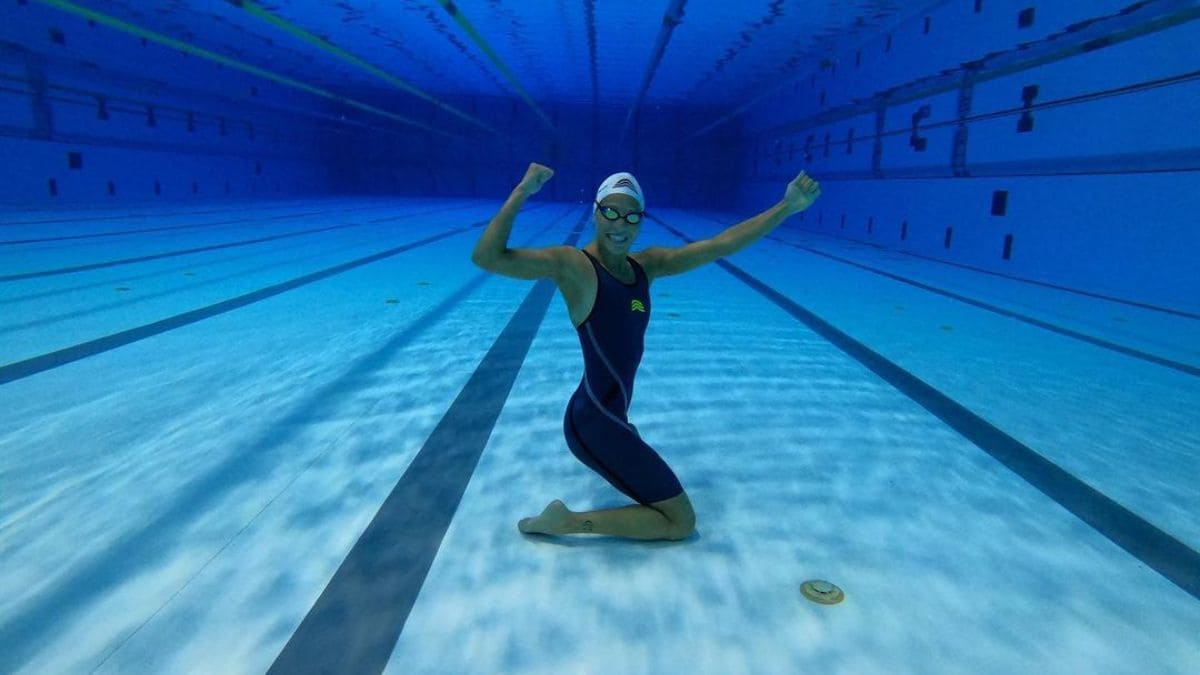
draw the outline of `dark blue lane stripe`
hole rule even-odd
[[[38,652],[79,611],[141,573],[154,568],[160,561],[160,555],[177,545],[176,534],[204,516],[215,503],[278,468],[281,453],[291,452],[299,430],[331,413],[331,401],[339,401],[373,383],[385,366],[413,345],[482,286],[487,277],[481,273],[412,320],[385,343],[351,361],[337,377],[313,390],[279,420],[274,420],[255,437],[244,440],[234,452],[200,474],[191,476],[152,517],[141,521],[95,551],[66,575],[14,612],[0,616],[0,673],[15,672],[27,668]],[[139,627],[110,644],[97,669],[139,631]],[[327,449],[310,458],[315,462]]]
[[[7,275],[0,275],[0,282],[6,282],[81,272],[126,265],[202,252],[245,246],[302,235],[360,226],[364,223],[353,223],[287,233],[272,236],[180,250],[142,256],[60,268]],[[399,218],[405,218],[451,210],[464,207],[463,206],[440,208],[406,214]],[[191,227],[237,223],[250,223],[257,222],[242,219],[220,223],[208,223]],[[368,221],[370,223],[397,219],[397,217]],[[276,220],[281,218],[273,217],[263,220]],[[290,218],[299,216],[285,216]]]
[[[349,208],[248,218],[244,217],[235,219],[129,230],[58,236],[29,239],[7,240],[0,241],[0,246],[31,244],[126,236],[134,234],[161,232],[170,232],[235,224],[253,225],[270,221],[287,220],[320,216],[332,213],[341,216],[354,211],[373,210],[388,210],[388,206],[373,206]],[[403,217],[467,208],[471,208],[470,204],[441,207],[420,212],[412,212]]]
[[[401,633],[451,521],[556,290],[552,281],[543,278],[534,285],[328,584],[268,672],[278,675],[300,673],[354,673],[363,675],[382,672]],[[565,243],[574,246],[591,211],[586,209]]]
[[[400,253],[444,239],[485,224],[483,221],[344,263],[210,305],[63,349],[0,367],[0,385],[8,383],[62,366],[81,359],[114,349],[184,326],[231,311],[352,269],[394,256]]]
[[[1200,315],[1194,312],[1137,301],[1042,281],[1017,276],[984,268],[946,260],[905,250],[891,248],[875,243],[840,237],[810,230],[802,230],[807,234],[811,234],[839,241],[847,241],[890,253],[894,253],[981,273],[1027,284],[1039,286],[1087,297],[1191,319],[1200,319]],[[714,222],[721,222],[709,217]]]
[[[279,215],[252,219],[242,218],[220,221],[215,221],[129,230],[122,230],[103,232],[95,232],[24,239],[0,240],[0,246],[12,246],[116,237],[121,237],[138,234],[172,232],[183,230],[189,230],[234,224],[249,224],[277,220],[284,220],[319,215],[318,213],[304,213],[300,214]]]
[[[210,215],[220,213],[229,213],[232,209],[215,209],[217,210],[193,211],[176,211],[164,213],[138,214],[132,214],[126,213],[117,215],[97,216],[87,216],[67,218],[62,217],[51,219],[0,222],[0,227],[13,226],[71,223],[87,223],[100,221],[119,220],[129,221],[133,219],[204,215]],[[118,207],[127,211],[129,207]]]
[[[915,376],[726,260],[720,259],[717,264],[923,407],[1048,497],[1091,526],[1101,534],[1195,598],[1200,600],[1200,554],[1090,486]],[[695,241],[660,219],[655,219],[677,237],[689,243]]]
[[[75,266],[6,275],[0,275],[0,283],[82,272],[126,265],[204,252],[252,245],[276,240],[353,227],[361,227],[362,224],[355,223],[336,226],[318,228],[253,239],[173,251]]]
[[[116,215],[94,216],[57,217],[52,219],[13,221],[0,221],[0,227],[19,225],[27,225],[89,222],[111,220],[125,220],[182,216],[208,215],[233,212],[240,210],[244,212],[290,208],[298,206],[329,206],[329,200],[291,200],[272,206],[243,205],[242,209],[235,209],[231,207],[210,210],[184,211],[175,210],[158,213],[128,213],[134,205],[96,207],[79,205],[67,207],[74,211],[121,211]],[[41,212],[59,212],[64,207],[52,207],[44,209],[10,209],[0,214],[0,218],[13,212],[24,215]]]
[[[1200,367],[1194,366],[1122,345],[1034,318],[1026,315],[933,286],[905,277],[802,245],[771,237],[776,242],[824,257],[940,295],[1007,317],[1106,349],[1179,371],[1192,376],[1200,376]]]

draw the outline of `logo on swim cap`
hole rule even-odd
[[[631,311],[637,311],[645,313],[645,308],[643,304],[640,300],[634,299],[631,302]]]
[[[601,184],[596,195],[596,202],[600,202],[607,196],[614,193],[626,194],[636,199],[640,210],[645,208],[644,196],[637,180],[632,174],[625,172],[618,172],[607,177]]]

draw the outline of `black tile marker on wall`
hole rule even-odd
[[[993,191],[993,196],[991,210],[991,214],[995,216],[1002,216],[1006,215],[1008,196],[1008,191],[1001,190]]]
[[[911,132],[909,142],[910,146],[917,152],[922,152],[926,150],[928,145],[928,139],[920,136],[918,133],[921,122],[931,116],[931,109],[929,105],[923,105],[911,116]]]
[[[1024,109],[1018,123],[1017,133],[1026,133],[1032,131],[1034,127],[1034,122],[1031,111],[1032,106],[1039,93],[1039,89],[1038,85],[1030,85],[1023,88],[1022,93],[1023,107]]]

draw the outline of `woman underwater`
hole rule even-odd
[[[708,239],[677,248],[655,246],[630,254],[644,215],[645,200],[638,181],[629,173],[616,173],[604,180],[596,195],[594,211],[595,238],[581,250],[568,246],[511,249],[506,246],[514,219],[528,197],[537,193],[553,174],[552,169],[534,162],[481,236],[471,260],[484,270],[519,279],[552,278],[565,298],[571,320],[578,333],[585,360],[585,375],[568,403],[563,425],[568,447],[577,458],[638,504],[588,512],[572,512],[559,500],[552,501],[540,515],[519,521],[520,532],[550,534],[592,533],[648,540],[683,540],[695,531],[695,515],[689,498],[672,470],[626,419],[650,313],[649,284],[658,277],[681,274],[738,251],[770,232],[789,216],[807,208],[820,196],[820,185],[803,172],[787,186],[783,199],[767,210]]]

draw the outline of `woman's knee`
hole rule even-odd
[[[670,539],[675,540],[685,539],[694,533],[696,520],[694,510],[686,493],[682,493],[676,497],[653,504],[654,508],[662,513],[670,522]]]

